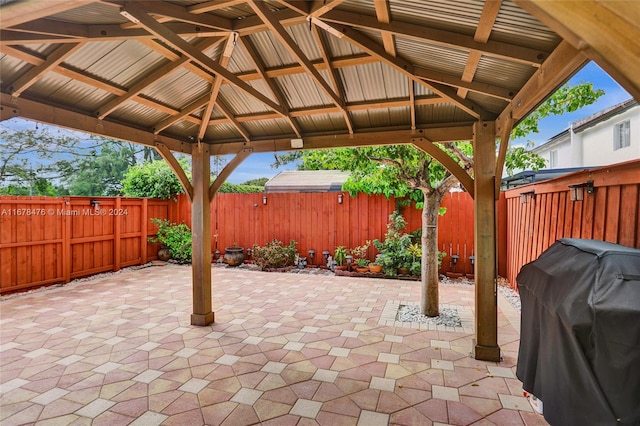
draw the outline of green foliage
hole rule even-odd
[[[260,177],[262,178],[253,179],[243,182],[242,185],[256,186],[260,186],[264,187],[269,178],[265,177]]]
[[[253,193],[257,193],[264,192],[264,186],[253,185],[243,184],[236,184],[225,182],[221,186],[218,193],[238,193],[242,194]]]
[[[157,160],[139,165],[135,165],[129,168],[122,180],[124,195],[135,197],[143,197],[167,199],[174,198],[176,194],[182,193],[183,189],[178,179],[164,160]],[[188,177],[190,177],[188,162],[187,158],[182,158],[178,161],[186,172]]]
[[[366,240],[365,244],[358,246],[357,246],[350,250],[351,255],[357,260],[362,259],[366,260],[367,252],[371,244],[371,240]],[[368,265],[368,260],[367,263]]]
[[[334,252],[334,256],[333,257],[338,266],[342,265],[348,253],[347,254],[347,249],[343,246],[337,246]]]
[[[281,268],[293,265],[296,257],[296,242],[292,239],[289,245],[285,246],[281,241],[275,239],[266,243],[264,248],[254,244],[252,251],[252,256],[255,263],[263,269],[268,268]]]
[[[541,157],[529,150],[533,147],[533,142],[528,141],[526,147],[516,146],[509,149],[505,158],[505,168],[509,176],[512,176],[515,170],[531,170],[536,171],[545,167],[546,161]]]
[[[598,89],[594,90],[592,83],[587,83],[583,82],[574,86],[564,85],[559,89],[513,129],[511,136],[513,139],[525,137],[530,134],[539,132],[538,124],[541,119],[553,115],[561,115],[567,112],[573,112],[585,106],[592,104],[605,93],[602,89]]]
[[[376,262],[383,267],[383,273],[390,276],[396,276],[398,267],[405,266],[408,260],[407,250],[411,244],[411,235],[403,232],[406,222],[401,213],[396,211],[389,216],[389,222],[387,225],[387,230],[383,241],[376,239],[372,242],[380,254]]]
[[[154,243],[159,243],[169,249],[172,259],[179,263],[190,263],[192,259],[192,234],[190,228],[184,223],[179,224],[171,223],[165,219],[152,218],[151,222],[159,227],[155,237],[149,237],[147,241]]]

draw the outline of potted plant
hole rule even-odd
[[[382,271],[382,265],[378,263],[376,262],[369,263],[368,268],[369,266],[369,271],[372,273],[381,273]]]
[[[155,237],[148,237],[148,241],[154,243],[160,243],[161,245],[158,255],[161,260],[169,260],[166,257],[166,251],[168,251],[171,259],[172,258],[179,263],[190,263],[192,259],[192,236],[190,228],[184,223],[179,224],[171,223],[166,219],[152,218],[151,222],[158,227]]]
[[[396,211],[389,216],[389,221],[385,235],[384,242],[376,239],[372,242],[380,254],[376,262],[382,266],[382,270],[386,276],[396,276],[398,272],[398,268],[407,262],[407,249],[411,243],[411,235],[402,232],[406,225],[406,222],[401,214]]]
[[[351,255],[354,257],[356,265],[356,271],[361,273],[364,272],[368,272],[368,268],[369,260],[365,257],[367,256],[367,252],[371,244],[371,240],[367,240],[364,245],[357,246],[351,249]]]
[[[347,269],[346,268],[343,264],[348,254],[346,248],[343,246],[337,246],[334,252],[334,256],[333,257],[336,263],[336,269],[343,270]]]
[[[369,259],[359,258],[355,260],[357,265],[356,270],[356,272],[362,273],[369,272]]]
[[[252,251],[252,255],[255,263],[263,270],[287,268],[294,264],[297,255],[296,246],[296,241],[291,240],[289,245],[285,246],[281,241],[275,239],[269,242],[268,242],[262,247],[254,245]]]

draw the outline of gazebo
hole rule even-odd
[[[367,0],[183,0],[159,1],[77,0],[6,0],[0,8],[1,120],[18,117],[154,147],[175,171],[193,204],[193,302],[192,325],[206,325],[215,321],[212,309],[210,203],[223,181],[251,153],[287,150],[398,144],[412,144],[438,160],[454,174],[475,200],[476,317],[474,357],[485,360],[498,360],[497,328],[495,204],[511,129],[589,60],[594,60],[636,98],[640,100],[640,6],[634,2],[615,2],[600,0],[463,0],[459,1]],[[474,144],[474,172],[472,178],[434,142],[445,143],[467,139]],[[209,183],[211,155],[235,155],[213,183]],[[190,182],[174,157],[174,152],[192,155],[192,177]]]

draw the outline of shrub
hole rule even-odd
[[[126,173],[122,182],[123,186],[123,191],[126,196],[168,199],[173,197],[177,194],[182,193],[183,189],[177,177],[164,160],[156,160],[158,161],[149,162],[138,165],[131,166]],[[187,160],[181,159],[179,161],[189,177],[188,165]]]
[[[159,243],[168,248],[170,252],[172,259],[179,263],[190,263],[192,259],[192,234],[190,229],[185,223],[177,224],[171,223],[165,219],[152,218],[151,222],[159,227],[155,237],[149,237],[147,241],[154,243]]]
[[[373,243],[376,248],[381,254],[377,261],[383,267],[383,271],[386,275],[393,276],[397,275],[397,268],[407,263],[410,258],[407,253],[407,251],[411,243],[411,235],[402,232],[407,224],[400,212],[396,211],[389,216],[389,221],[385,235],[384,241],[374,240]]]
[[[296,242],[292,239],[289,245],[285,246],[281,241],[275,239],[269,242],[268,242],[262,247],[255,245],[253,247],[252,256],[254,261],[261,269],[270,268],[281,268],[293,265],[296,257]]]

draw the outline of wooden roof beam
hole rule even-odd
[[[576,0],[552,2],[536,0],[515,0],[516,4],[531,14],[558,34],[575,48],[580,50],[597,63],[637,100],[640,99],[640,31],[640,14],[637,2],[633,1]]]
[[[1,109],[16,110],[19,117],[70,129],[153,147],[158,143],[164,144],[172,151],[190,154],[192,145],[190,142],[155,134],[143,129],[138,129],[117,123],[99,119],[91,116],[23,98],[12,98],[10,94],[0,93],[0,103]]]
[[[478,105],[468,100],[459,98],[452,89],[433,83],[428,83],[416,76],[414,66],[403,58],[399,57],[393,57],[387,54],[382,47],[358,31],[352,28],[340,25],[332,24],[326,24],[335,29],[336,33],[341,33],[348,41],[373,56],[377,57],[383,62],[392,67],[409,78],[426,87],[449,101],[470,115],[476,118],[492,118],[494,115],[486,111]]]
[[[437,71],[429,70],[424,68],[416,67],[415,70],[415,75],[430,82],[439,83],[459,89],[463,88],[465,90],[479,93],[496,98],[508,101],[512,99],[517,90],[505,88],[484,83],[474,82],[469,79],[469,81],[459,77]]]
[[[167,29],[152,18],[141,8],[136,3],[125,3],[125,9],[133,16],[148,30],[182,53],[191,58],[191,60],[203,66],[206,70],[227,80],[249,95],[253,97],[275,111],[282,115],[285,114],[281,106],[276,104],[257,90],[252,87],[224,68],[184,40],[179,36]]]
[[[374,2],[376,14],[379,23],[388,24],[391,22],[390,9],[389,5],[388,0],[379,0]],[[384,48],[387,53],[392,56],[397,56],[394,37],[392,33],[383,30],[381,33]]]
[[[182,119],[186,119],[191,113],[205,106],[209,102],[210,96],[209,94],[202,96],[184,108],[180,110],[178,114],[173,115],[162,121],[156,124],[153,128],[154,134],[158,134],[165,129],[178,121]]]
[[[155,147],[157,151],[167,163],[174,173],[178,179],[185,192],[188,196],[190,201],[193,200],[193,188],[184,170],[169,148],[165,145],[161,143],[156,143]]]
[[[240,124],[231,111],[222,100],[218,100],[217,105],[219,109],[220,109],[227,119],[230,124],[240,133],[247,142],[251,141],[251,136],[245,128]],[[207,125],[211,125],[211,120],[208,120]],[[277,116],[273,118],[276,119],[281,117]]]
[[[210,201],[212,200],[222,185],[228,178],[231,174],[252,152],[252,148],[243,148],[241,151],[237,152],[233,159],[229,161],[216,177],[214,181],[209,188],[209,192],[208,196]]]
[[[20,96],[23,91],[26,90],[38,81],[45,74],[57,66],[74,53],[84,46],[84,43],[63,45],[59,47],[52,53],[40,64],[27,72],[11,84],[8,91],[15,97]]]
[[[474,40],[478,42],[485,43],[487,42],[491,33],[494,24],[502,4],[502,0],[490,0],[486,1],[474,35]],[[463,72],[462,81],[467,82],[471,82],[474,76],[481,57],[480,51],[471,51]],[[459,88],[457,94],[462,98],[466,97],[468,89],[464,88]]]
[[[195,14],[199,14],[222,9],[235,6],[244,3],[248,0],[212,0],[207,2],[190,6],[186,8],[187,12]]]
[[[273,34],[303,67],[307,73],[311,75],[313,79],[333,102],[340,107],[344,107],[344,101],[335,93],[295,42],[284,28],[272,15],[266,5],[261,2],[250,2],[248,3],[253,10],[267,25],[271,30]]]
[[[250,59],[254,65],[257,71],[257,75],[262,78],[269,87],[274,97],[278,100],[279,104],[286,108],[286,113],[285,117],[295,133],[297,137],[301,138],[302,131],[297,123],[292,118],[284,95],[278,86],[267,73],[262,60],[256,50],[254,45],[249,37],[240,37],[239,39],[246,51]]]
[[[387,31],[395,35],[430,42],[434,44],[454,49],[471,51],[475,50],[484,55],[502,58],[510,61],[537,66],[547,57],[548,52],[497,41],[477,42],[473,37],[454,32],[436,29],[405,22],[393,21],[387,24],[379,22],[376,18],[352,12],[334,10],[323,15],[322,20],[345,26],[361,28],[377,31]]]
[[[469,193],[472,198],[474,197],[474,182],[470,175],[446,152],[429,140],[423,137],[417,137],[410,140],[412,144],[435,159],[458,179],[465,190]]]
[[[330,11],[344,2],[346,0],[329,0],[331,1],[323,0],[314,0],[310,8],[310,16],[315,17],[319,17],[326,13]]]
[[[165,17],[170,19],[200,26],[208,27],[223,31],[232,31],[232,23],[230,19],[224,18],[210,14],[197,14],[190,12],[186,8],[166,2],[156,1],[144,1],[136,0],[136,4],[140,7],[144,9],[146,13]]]

